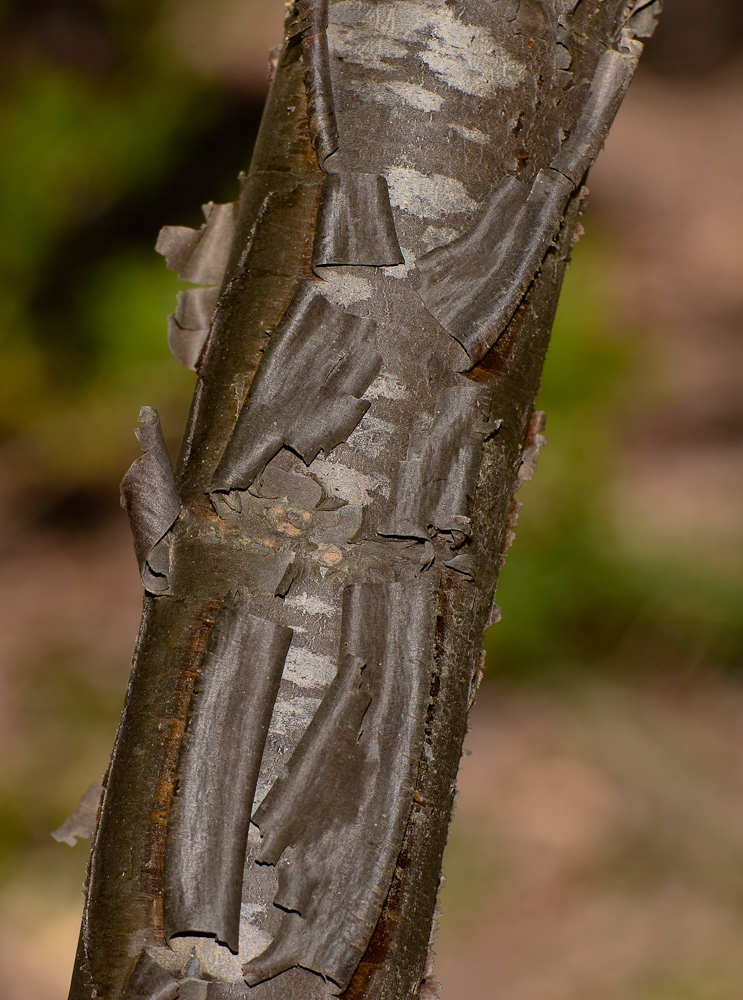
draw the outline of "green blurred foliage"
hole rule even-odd
[[[148,231],[127,225],[129,213],[174,182],[201,138],[224,108],[225,92],[184,66],[164,41],[159,22],[165,4],[120,2],[91,6],[92,49],[102,49],[91,63],[84,51],[62,58],[49,48],[40,25],[35,36],[32,10],[25,20],[18,4],[8,7],[5,26],[13,54],[0,75],[0,356],[0,442],[20,439],[39,475],[76,482],[117,475],[132,449],[122,439],[119,422],[127,408],[128,439],[141,402],[162,408],[166,435],[177,440],[194,380],[170,361],[165,338],[165,316],[173,310],[178,282],[152,250],[158,227],[166,222],[198,223],[198,203],[191,206],[187,219],[150,218]],[[244,143],[246,164],[252,137],[248,128]],[[122,236],[115,233],[116,222],[124,223]]]

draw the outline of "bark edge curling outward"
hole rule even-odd
[[[172,467],[163,436],[157,411],[144,405],[140,410],[139,419],[143,425],[134,432],[144,452],[134,462],[123,478],[121,485],[121,504],[127,512],[132,532],[136,557],[145,589],[154,594],[167,594],[169,587],[168,577],[170,558],[168,533],[180,514],[180,500]]]

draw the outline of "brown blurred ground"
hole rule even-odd
[[[450,846],[437,967],[445,1000],[476,997],[511,1000],[728,1000],[743,996],[743,688],[701,657],[693,673],[624,681],[580,673],[553,683],[486,687],[473,715]],[[640,403],[623,429],[620,482],[614,495],[614,518],[632,546],[678,553],[724,574],[739,568],[743,539],[743,262],[739,248],[743,224],[742,151],[743,65],[729,53],[718,65],[674,77],[645,69],[634,84],[591,181],[592,205],[585,227],[599,226],[614,247],[612,279],[622,323],[641,350]],[[20,781],[39,829],[51,829],[106,766],[139,617],[141,595],[125,519],[115,512],[81,526],[24,506],[22,475],[3,494],[0,545],[0,757],[4,774]],[[61,1000],[66,994],[78,928],[87,845],[57,846],[44,833],[11,872],[0,902],[0,980],[4,1000]],[[188,3],[174,9],[174,34],[203,66],[250,82],[237,42],[251,26],[230,30],[246,8],[221,0],[208,32]]]

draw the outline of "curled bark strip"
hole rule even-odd
[[[372,343],[376,326],[373,320],[353,315],[333,305],[319,293],[318,283],[304,281],[300,286],[270,341],[213,480],[214,490],[247,489],[270,460],[285,446],[293,450],[309,465],[322,449],[326,455],[351,434],[371,403],[360,398],[380,370],[381,358]]]
[[[627,51],[607,50],[601,55],[585,102],[574,128],[547,169],[539,171],[528,194],[524,186],[512,176],[501,182],[480,211],[473,225],[463,236],[422,256],[417,265],[420,276],[418,292],[428,309],[446,331],[464,347],[471,359],[470,369],[482,359],[501,335],[537,274],[546,253],[558,233],[567,202],[600,151],[635,70],[643,46],[624,31],[622,43]]]
[[[297,8],[302,28],[302,50],[305,66],[304,79],[308,105],[308,121],[311,140],[321,167],[330,155],[338,149],[338,133],[334,109],[327,35],[328,14],[327,9],[327,0],[298,0]]]
[[[176,313],[168,317],[168,344],[176,360],[189,370],[197,370],[210,329],[212,317],[224,276],[237,224],[238,203],[220,204],[209,203],[202,208],[207,221],[200,231],[185,227],[169,226],[161,228],[155,249],[165,257],[168,268],[177,271],[182,280],[209,287],[191,289],[178,293]]]
[[[179,994],[178,983],[174,977],[157,963],[146,951],[142,951],[125,988],[122,1000],[176,1000]]]
[[[66,843],[74,847],[78,838],[90,839],[94,831],[103,792],[103,785],[99,782],[95,782],[86,790],[72,814],[60,827],[52,832],[52,838],[61,843]]]
[[[380,535],[416,539],[426,542],[438,532],[450,534],[450,547],[457,548],[470,534],[470,508],[477,484],[483,441],[495,428],[484,419],[488,410],[489,392],[474,383],[467,383],[444,390],[433,418],[421,418],[410,437],[407,459],[397,464],[388,517],[377,530]]]
[[[189,716],[176,771],[176,788],[169,815],[163,874],[164,931],[167,939],[182,933],[209,933],[238,953],[242,879],[253,799],[263,750],[285,660],[293,630],[250,614],[245,602],[228,598],[223,604],[211,631],[189,709]]]
[[[451,559],[444,562],[445,566],[461,574],[467,579],[471,581],[475,581],[476,563],[475,557],[470,553],[464,552],[460,552]]]
[[[193,329],[184,329],[178,322],[176,315],[170,315],[168,319],[168,346],[176,361],[188,370],[197,372],[209,332],[209,326]]]
[[[216,204],[210,202],[202,207],[207,222],[199,231],[180,226],[166,226],[161,229],[156,244],[156,250],[165,257],[167,268],[179,272],[180,279],[195,284],[209,286],[220,286],[223,280],[235,232],[238,212],[238,203]]]
[[[427,308],[446,331],[464,347],[471,359],[470,369],[484,357],[504,330],[538,271],[545,254],[559,231],[565,207],[574,187],[573,183],[556,170],[544,169],[539,171],[529,192],[516,178],[509,178],[500,184],[481,210],[472,228],[461,237],[424,255],[416,264],[420,277],[418,292]]]
[[[589,90],[588,97],[575,127],[560,149],[551,164],[552,168],[567,177],[576,185],[580,182],[602,148],[612,123],[637,66],[640,46],[635,42],[631,52],[620,52],[610,48],[601,56]]]
[[[143,426],[134,432],[143,450],[143,455],[136,459],[123,478],[121,485],[121,506],[127,511],[133,536],[135,551],[143,584],[148,591],[155,594],[168,593],[169,555],[166,544],[161,544],[178,517],[180,509],[180,501],[172,468],[163,436],[157,411],[145,405],[140,411],[139,420]]]
[[[386,179],[379,175],[355,173],[330,174],[325,180],[317,219],[313,255],[313,268],[328,265],[360,265],[393,266],[404,262],[397,238]]]
[[[349,586],[344,593],[341,647],[342,665],[294,754],[253,818],[264,837],[257,861],[279,866],[279,887],[274,903],[287,911],[271,946],[244,968],[245,980],[252,986],[296,965],[318,972],[345,989],[370,940],[390,884],[410,808],[420,754],[431,680],[430,642],[434,616],[431,581]]]
[[[196,371],[209,333],[213,313],[219,294],[219,287],[192,288],[178,293],[176,313],[168,317],[168,345],[176,360],[185,368]]]
[[[547,439],[543,434],[546,424],[546,414],[542,411],[534,410],[531,416],[522,453],[522,461],[517,474],[519,483],[531,480],[536,470],[536,465],[539,452],[547,443]]]
[[[178,293],[175,318],[180,327],[185,330],[208,330],[220,290],[216,287],[200,287],[186,290]]]

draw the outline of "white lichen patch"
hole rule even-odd
[[[384,398],[392,400],[399,400],[407,398],[408,394],[407,387],[395,376],[390,373],[382,372],[374,379],[367,389],[362,398],[373,400],[380,398]]]
[[[332,55],[341,57],[348,62],[376,69],[388,68],[391,60],[404,58],[408,53],[407,47],[380,33],[358,30],[354,27],[332,22],[328,27],[327,36],[330,51]],[[359,8],[358,3],[336,5],[338,6]],[[331,6],[331,10],[335,16],[335,9]]]
[[[426,175],[412,168],[404,166],[393,166],[386,171],[391,204],[416,217],[423,219],[437,218],[450,214],[474,211],[478,203],[468,195],[463,183],[455,178],[440,174]]]
[[[304,647],[297,647],[291,646],[287,655],[284,668],[283,677],[299,687],[310,688],[326,687],[332,680],[336,671],[336,665],[330,657],[315,653],[311,650]]]
[[[354,506],[364,506],[373,502],[375,493],[388,497],[390,489],[389,479],[381,475],[363,473],[342,463],[320,458],[316,458],[309,467],[311,472],[319,479],[329,494],[344,500]]]
[[[323,293],[325,297],[335,304],[344,307],[356,302],[367,300],[372,297],[372,285],[369,280],[359,276],[340,273],[337,269],[324,268],[321,273],[324,280]]]
[[[347,439],[347,444],[355,450],[372,458],[378,458],[385,450],[390,436],[394,429],[394,425],[387,421],[375,417],[367,413],[360,423]]]
[[[440,95],[417,84],[394,80],[382,83],[359,81],[352,84],[353,89],[362,100],[380,104],[391,107],[398,107],[404,104],[416,110],[424,112],[431,112],[438,111],[443,103],[443,99]]]
[[[327,618],[333,618],[337,613],[337,608],[332,604],[315,595],[308,594],[305,592],[297,594],[290,594],[285,599],[286,605],[308,615],[316,615]]]
[[[468,25],[458,20],[452,10],[447,7],[438,9],[436,21],[432,26],[434,35],[426,41],[426,51],[420,52],[420,57],[438,78],[453,88],[478,97],[489,97],[504,89],[512,89],[527,78],[527,70],[499,45],[488,30],[482,27]]]
[[[419,0],[401,0],[367,4],[352,0],[342,0],[331,6],[332,23],[329,30],[331,51],[349,61],[377,70],[391,67],[393,60],[401,59],[411,51],[445,84],[462,92],[480,97],[487,97],[516,86],[527,78],[527,69],[498,43],[486,27],[464,23],[452,7],[443,3],[432,4]]]
[[[480,130],[475,128],[469,128],[456,124],[452,124],[450,129],[466,140],[482,145],[486,145],[489,141],[488,135]]]

